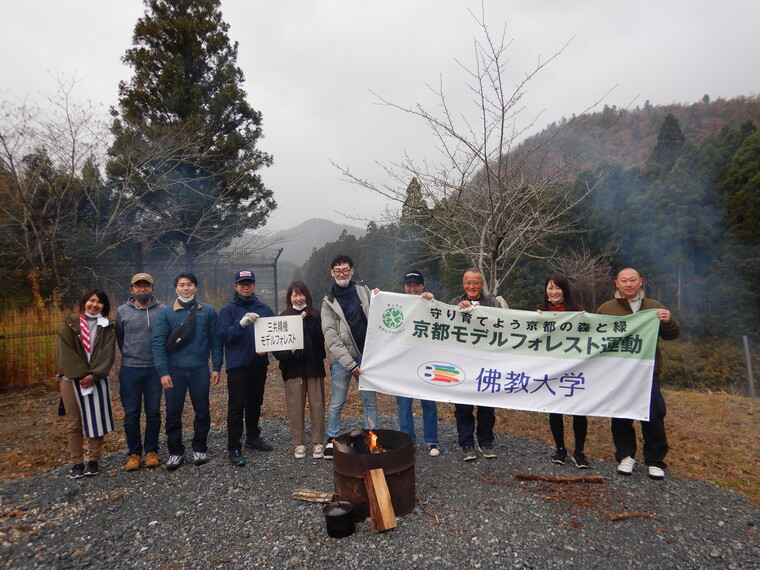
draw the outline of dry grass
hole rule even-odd
[[[666,424],[670,450],[667,460],[672,475],[692,478],[710,482],[739,492],[749,497],[756,506],[760,506],[760,442],[756,436],[760,431],[760,402],[741,396],[713,392],[663,389],[668,409]],[[553,446],[547,415],[498,409],[496,430],[518,436],[539,440]],[[612,459],[614,452],[608,418],[591,417],[585,450],[592,459]],[[568,448],[572,451],[573,440],[570,418],[565,417],[565,437]],[[637,421],[636,428],[639,440],[638,449],[643,448]]]
[[[56,337],[53,333],[59,330],[65,316],[69,311],[51,308],[39,309],[28,308],[21,310],[5,307],[0,314],[0,388],[20,388],[44,378],[52,378],[57,372],[54,346]]]
[[[666,420],[671,451],[667,459],[673,476],[689,477],[713,483],[743,494],[760,507],[760,444],[756,435],[760,432],[760,404],[742,396],[686,390],[663,390],[669,409]],[[57,416],[58,387],[52,382],[46,385],[0,394],[0,480],[31,476],[68,463],[62,429],[62,419]],[[507,410],[497,410],[497,431],[539,440],[552,445],[547,415]],[[608,418],[590,418],[586,450],[592,459],[612,459],[613,453]],[[285,417],[282,381],[275,367],[271,367],[263,412],[264,417]],[[107,449],[111,451],[123,450],[125,446],[123,431],[120,426],[123,414],[118,397],[118,383],[113,381],[112,390],[117,430],[107,437]],[[212,389],[212,426],[223,429],[226,424],[226,387],[224,382]],[[395,398],[380,393],[378,400],[380,416],[396,415]],[[358,416],[361,410],[360,399],[354,383],[344,415]],[[439,404],[439,419],[453,423],[453,405]],[[572,449],[572,432],[568,417],[566,428],[567,445]],[[190,425],[191,407],[187,405],[185,426]],[[420,414],[419,404],[415,401],[415,415]],[[449,455],[447,460],[455,460],[456,456]]]

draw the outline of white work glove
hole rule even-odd
[[[259,316],[256,312],[249,312],[244,315],[240,321],[240,325],[244,328],[249,325],[255,322]]]

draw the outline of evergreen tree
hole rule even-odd
[[[687,140],[681,130],[679,122],[672,113],[668,113],[665,117],[659,131],[657,138],[657,142],[652,152],[647,160],[642,174],[645,181],[650,181],[662,178],[668,174],[674,165],[679,153]]]
[[[727,223],[734,234],[748,245],[755,246],[760,245],[760,133],[755,133],[745,139],[741,146],[734,155],[727,169],[723,184],[726,197],[726,209]]]
[[[141,208],[127,229],[169,249],[184,252],[189,263],[203,251],[227,242],[241,231],[261,226],[275,205],[271,191],[265,187],[256,171],[272,162],[272,157],[256,148],[261,135],[261,115],[248,104],[242,86],[244,73],[236,66],[238,43],[231,44],[227,33],[229,28],[222,18],[219,0],[145,0],[147,12],[136,24],[132,46],[122,60],[134,70],[132,80],[119,84],[119,111],[112,110],[114,141],[107,170],[112,184],[116,184],[125,194],[138,199]]]
[[[758,316],[760,312],[760,292],[756,286],[760,277],[760,175],[760,133],[755,133],[746,137],[727,165],[724,177],[720,184],[725,206],[723,214],[727,231],[722,241],[723,253],[715,265],[714,273],[721,277],[722,285],[715,303],[724,313],[724,319],[731,319],[724,327],[731,333],[758,333]]]

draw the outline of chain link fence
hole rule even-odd
[[[162,263],[138,263],[131,259],[118,264],[100,265],[94,263],[82,269],[90,274],[92,286],[103,288],[109,295],[113,317],[118,306],[128,299],[131,276],[138,272],[149,272],[155,280],[154,296],[166,304],[172,303],[176,296],[173,284],[175,276],[183,271],[190,271],[197,276],[199,283],[198,299],[214,306],[217,310],[231,298],[234,287],[234,272],[240,269],[251,269],[256,275],[256,294],[274,310],[275,314],[279,313],[277,261],[283,249],[269,248],[254,248],[244,246],[226,248],[203,255],[188,268],[176,259]],[[60,308],[5,308],[0,311],[0,390],[52,381],[57,371],[55,348],[55,337],[65,315],[76,310],[75,306]]]

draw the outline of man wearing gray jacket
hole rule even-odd
[[[331,275],[335,282],[324,297],[321,310],[322,327],[331,365],[332,396],[328,411],[327,442],[324,454],[325,459],[333,459],[333,446],[332,439],[340,435],[340,427],[342,410],[346,402],[349,386],[352,378],[358,378],[361,373],[360,364],[366,335],[371,291],[365,284],[351,281],[354,274],[353,263],[350,257],[340,254],[331,262]],[[376,392],[371,391],[361,391],[365,429],[378,428]]]
[[[117,309],[116,330],[117,341],[122,355],[119,375],[121,403],[124,409],[124,427],[128,448],[128,455],[125,467],[126,471],[134,471],[140,468],[143,450],[146,454],[144,466],[153,468],[160,464],[158,456],[158,440],[161,424],[160,408],[162,387],[154,362],[151,342],[153,321],[164,306],[153,295],[154,280],[148,273],[138,273],[132,277],[130,289],[131,294],[127,301]],[[140,418],[144,401],[146,421],[144,445],[141,438]]]

